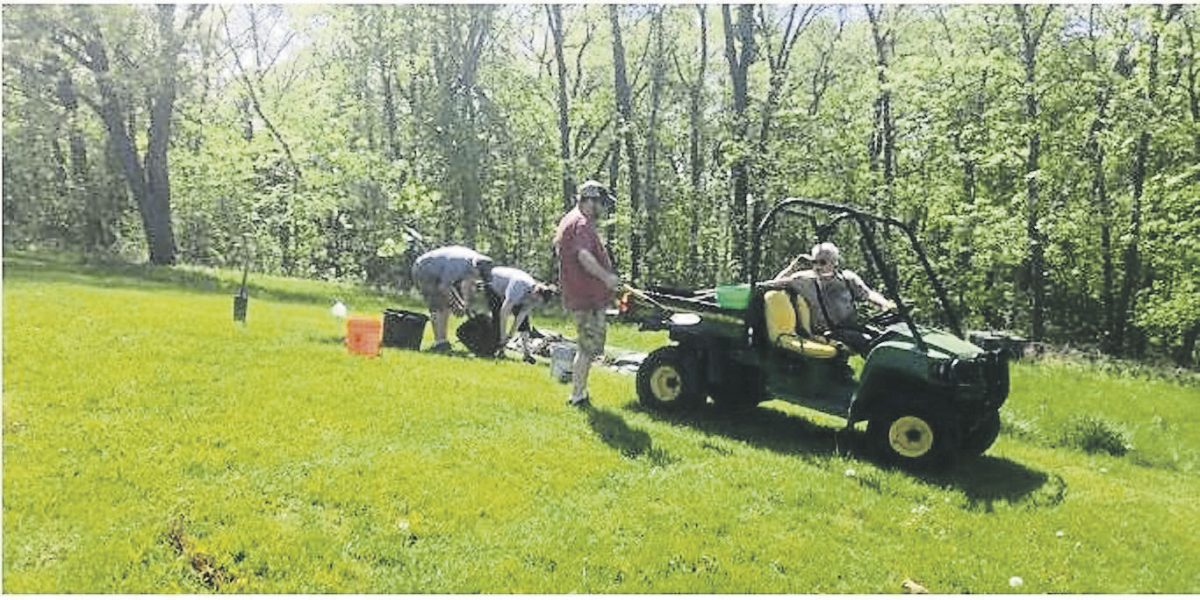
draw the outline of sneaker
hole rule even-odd
[[[426,350],[431,353],[448,354],[451,350],[451,346],[448,341],[444,341],[435,344]]]
[[[535,358],[531,355],[525,355],[523,358],[524,362],[525,362],[532,365],[537,364],[537,362]]]
[[[578,400],[568,399],[567,404],[572,407],[581,409],[586,408],[590,408],[590,396],[586,396]]]

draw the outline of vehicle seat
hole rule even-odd
[[[800,298],[794,307],[787,291],[771,290],[764,295],[764,310],[768,336],[775,346],[810,358],[829,359],[838,356],[838,351],[835,346],[808,339],[797,334],[797,324],[799,315],[799,322],[806,327],[800,331],[808,331],[809,314],[807,304]]]

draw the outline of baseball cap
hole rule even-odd
[[[607,210],[612,211],[615,207],[615,196],[608,187],[595,180],[588,180],[579,186],[578,191],[580,199],[598,199],[603,202]]]

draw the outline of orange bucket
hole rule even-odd
[[[380,345],[382,330],[382,322],[379,318],[363,317],[350,317],[347,322],[346,344],[349,351],[353,354],[376,356],[380,353]]]

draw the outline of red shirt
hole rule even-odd
[[[613,302],[611,292],[605,283],[588,272],[578,258],[578,254],[581,249],[587,249],[605,269],[611,271],[611,264],[592,220],[575,207],[561,219],[556,232],[555,243],[560,265],[559,281],[564,307],[571,311],[603,309]]]

